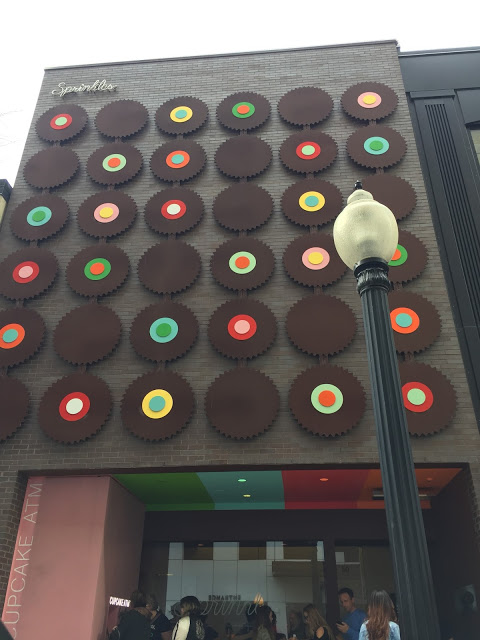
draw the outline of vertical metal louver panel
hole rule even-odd
[[[480,325],[480,241],[462,172],[445,104],[424,104],[430,126],[446,197],[460,257],[477,327]]]

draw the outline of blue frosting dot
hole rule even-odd
[[[187,115],[187,111],[183,109],[178,109],[175,114],[177,118],[185,118]]]
[[[181,154],[175,154],[171,159],[172,163],[175,164],[181,164],[184,160],[184,156]]]
[[[413,321],[410,315],[409,315],[405,313],[402,313],[397,315],[396,320],[397,324],[401,327],[406,328],[411,326]]]
[[[317,196],[309,195],[305,200],[305,204],[308,206],[312,207],[316,206],[319,202],[319,200]]]
[[[18,331],[14,329],[8,329],[3,335],[3,341],[7,343],[11,343],[15,341],[18,337]]]
[[[163,410],[166,404],[165,400],[163,397],[159,396],[154,396],[156,397],[151,398],[149,402],[149,407],[151,411],[155,412],[159,412]]]

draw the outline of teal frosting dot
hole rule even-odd
[[[175,112],[175,116],[178,118],[185,118],[187,115],[187,111],[183,109],[180,109]]]
[[[3,341],[7,343],[11,343],[15,341],[18,337],[18,331],[15,329],[8,329],[3,335]]]
[[[184,156],[181,154],[176,154],[171,158],[171,162],[174,164],[181,164],[184,160]]]
[[[311,195],[306,198],[305,199],[305,204],[308,206],[313,207],[319,204],[319,198],[316,196]]]
[[[401,313],[396,316],[396,323],[401,327],[406,328],[411,326],[413,321],[410,315],[409,315],[405,313]]]
[[[159,412],[163,410],[166,404],[165,400],[163,397],[159,396],[154,396],[156,397],[151,398],[149,402],[149,407],[151,411],[155,412]]]

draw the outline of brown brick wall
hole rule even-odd
[[[347,197],[356,179],[371,173],[354,165],[347,156],[345,147],[348,136],[360,126],[344,114],[339,104],[342,93],[353,84],[371,79],[388,84],[399,95],[399,107],[384,123],[400,131],[409,146],[405,159],[388,172],[405,178],[415,187],[419,201],[414,212],[399,226],[416,234],[426,244],[430,259],[423,275],[406,288],[427,296],[436,306],[442,318],[442,336],[417,359],[437,367],[454,383],[459,406],[452,425],[436,436],[412,440],[416,463],[469,463],[472,471],[472,498],[480,493],[479,438],[442,272],[394,43],[386,43],[255,54],[54,70],[46,72],[33,121],[61,100],[50,93],[60,81],[71,85],[103,78],[118,85],[117,95],[104,94],[69,96],[64,102],[81,104],[89,113],[88,129],[69,145],[80,157],[81,169],[72,182],[54,191],[69,201],[72,219],[58,236],[41,244],[55,253],[62,269],[52,290],[26,305],[39,311],[47,324],[46,342],[38,355],[28,363],[15,368],[10,374],[26,382],[32,394],[32,408],[24,425],[1,447],[2,473],[8,489],[0,498],[9,517],[2,548],[5,573],[15,536],[18,483],[15,479],[18,470],[46,472],[129,469],[158,469],[223,465],[279,465],[376,463],[378,459],[370,397],[360,302],[350,272],[327,290],[352,306],[358,319],[358,332],[351,346],[329,361],[349,369],[362,381],[367,394],[367,409],[359,426],[343,437],[326,440],[308,434],[294,422],[286,402],[291,382],[299,372],[316,363],[315,359],[297,351],[288,341],[283,323],[290,305],[311,292],[292,282],[284,272],[281,256],[289,241],[305,232],[287,221],[280,210],[281,193],[299,178],[281,166],[277,149],[294,130],[281,120],[276,109],[279,98],[292,88],[311,85],[322,87],[334,98],[334,112],[319,128],[335,138],[340,151],[336,162],[319,176],[336,184]],[[254,132],[272,146],[274,160],[267,171],[253,181],[269,190],[275,201],[274,216],[253,236],[266,242],[275,251],[276,269],[269,283],[249,295],[266,303],[275,314],[279,331],[272,349],[249,364],[271,376],[279,390],[282,402],[277,420],[266,434],[249,442],[234,442],[218,434],[206,420],[203,403],[206,390],[217,375],[235,365],[212,350],[206,334],[209,316],[223,301],[235,297],[215,283],[209,271],[209,259],[214,249],[232,235],[216,225],[210,210],[215,196],[232,182],[215,169],[214,154],[218,146],[231,135],[216,121],[215,108],[225,96],[241,90],[258,91],[273,105],[269,122]],[[202,195],[207,209],[199,227],[182,237],[202,255],[202,273],[194,286],[173,298],[190,306],[200,322],[199,338],[193,349],[184,357],[168,366],[186,377],[194,389],[197,406],[192,421],[182,433],[168,441],[150,444],[131,436],[121,424],[119,407],[123,391],[133,379],[153,367],[135,354],[128,340],[129,327],[138,310],[154,302],[157,297],[139,285],[135,264],[146,249],[160,240],[145,224],[142,208],[151,196],[164,187],[151,173],[148,164],[152,152],[168,138],[156,129],[153,118],[157,107],[169,98],[189,94],[205,101],[209,108],[209,124],[189,137],[204,146],[208,159],[205,171],[186,185]],[[122,188],[138,203],[139,215],[132,229],[113,241],[130,256],[131,272],[124,286],[101,302],[115,310],[123,322],[122,341],[112,356],[88,369],[108,382],[115,400],[111,418],[96,437],[76,446],[57,444],[45,436],[36,423],[36,411],[40,397],[52,382],[74,370],[57,356],[52,347],[52,333],[59,319],[70,309],[84,303],[66,284],[65,268],[74,252],[95,242],[79,231],[74,218],[78,207],[87,196],[101,190],[86,174],[85,164],[92,151],[108,142],[95,130],[94,116],[106,103],[119,98],[137,99],[149,109],[150,119],[146,128],[129,141],[143,153],[144,166],[139,176]],[[39,140],[33,127],[29,134],[20,171],[0,236],[0,255],[5,255],[25,245],[10,234],[8,220],[15,206],[37,192],[23,181],[22,167],[35,152],[49,145]],[[12,304],[2,300],[0,307]]]

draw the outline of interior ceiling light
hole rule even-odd
[[[246,498],[250,498],[251,496],[251,494],[244,494],[243,497]]]
[[[420,500],[427,500],[431,498],[430,489],[428,488],[419,488],[418,492],[418,496]],[[383,489],[372,489],[372,500],[384,500],[384,494]]]
[[[239,477],[238,482],[242,483],[248,481],[244,478],[240,478]]]
[[[321,482],[325,482],[329,481],[329,478],[325,477],[321,477],[320,480]]]

